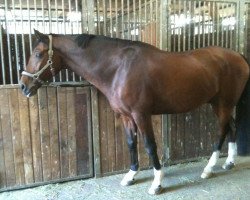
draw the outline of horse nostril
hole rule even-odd
[[[22,83],[21,82],[20,87],[22,91],[25,90],[26,86]]]

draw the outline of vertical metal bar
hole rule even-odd
[[[133,27],[134,33],[132,39],[135,40],[136,40],[136,28],[137,30],[136,25],[136,11],[135,4],[135,0],[133,0]]]
[[[193,30],[194,28],[193,33],[193,49],[196,49],[196,34],[195,36],[196,32],[196,22],[194,19],[194,21]],[[193,3],[193,7],[192,5],[194,16],[193,16],[195,20],[196,18],[196,12],[195,14],[196,6],[196,2],[191,2]]]
[[[97,11],[97,34],[100,34],[100,20],[101,22],[100,13],[100,2],[101,1],[97,0],[97,9],[96,7]]]
[[[183,30],[182,33],[182,51],[185,51],[186,49],[186,22],[184,22],[184,25],[182,29]],[[185,17],[185,19],[188,19],[187,12],[187,1],[183,1],[182,4],[183,10],[183,14]]]
[[[200,44],[201,44],[200,38],[201,34],[201,3],[202,2],[198,1],[198,6],[199,14],[198,12],[199,17],[198,26],[198,35],[197,33],[198,39],[198,48],[202,47],[201,46]]]
[[[144,0],[144,7],[145,5],[144,10],[144,14],[145,20],[144,27],[145,31],[144,38],[144,42],[148,43],[147,34],[147,26],[148,22],[147,19],[148,21],[147,16],[147,0]]]
[[[107,35],[107,13],[106,0],[103,0],[103,22],[104,24],[103,29],[104,27],[103,34],[106,35]]]
[[[165,50],[169,49],[168,48],[168,37],[167,33],[169,32],[168,29],[169,26],[168,21],[169,17],[168,10],[168,0],[162,0],[160,4],[160,49]],[[171,36],[171,33],[170,34]]]
[[[160,30],[159,24],[160,26],[159,21],[159,3],[158,1],[154,1],[155,7],[154,5],[155,16],[155,20],[154,18],[155,24],[155,36],[156,46],[158,47],[160,46],[159,42],[160,44],[159,37],[159,28]]]
[[[221,46],[224,47],[224,28],[222,22],[225,17],[223,12],[220,22],[221,30]],[[224,9],[224,5],[226,4],[222,3],[222,12]]]
[[[205,13],[204,9],[205,7],[205,3],[207,2],[204,2],[203,6],[204,8],[202,10],[202,47],[206,46],[205,45],[205,40],[206,38],[205,39],[206,35],[205,33],[206,29],[206,24]]]
[[[215,35],[216,27],[215,29],[216,25],[215,23],[216,23],[215,17],[217,17],[217,10],[215,10],[215,2],[212,2],[212,45],[215,45]]]
[[[118,4],[117,0],[115,0],[115,31],[116,29],[115,34],[116,39],[118,36],[119,29],[118,24]]]
[[[192,18],[193,18],[192,8],[191,5],[191,1],[188,1],[188,5],[190,16],[190,22],[188,28],[188,50],[192,49],[191,48],[191,25],[193,22]]]
[[[8,14],[8,7],[7,0],[5,0],[5,10],[4,8],[5,16],[6,29],[7,39],[8,55],[9,72],[10,83],[13,84],[13,80],[12,71],[13,68],[12,67],[11,50],[10,39],[8,23],[8,19],[6,17]]]
[[[235,26],[236,32],[236,39],[238,39],[238,42],[236,42],[236,46],[237,44],[235,51],[236,49],[239,53],[243,54],[244,52],[244,37],[245,33],[244,28],[244,20],[241,19],[244,19],[244,9],[245,3],[244,1],[240,1],[236,4],[237,6],[237,11],[239,11],[238,13],[236,22],[238,23],[236,27]]]
[[[113,16],[112,9],[112,2],[113,1],[109,0],[109,7],[110,21],[110,36],[113,37],[113,23],[112,14]]]
[[[127,28],[128,34],[127,39],[131,39],[131,35],[130,22],[130,0],[127,0]]]
[[[0,23],[0,49],[1,61],[2,65],[1,67],[2,77],[3,85],[7,84],[6,83],[5,71],[5,67],[6,68],[4,60],[6,59],[4,59],[5,55],[4,57],[3,42],[3,37],[2,30],[2,26]]]
[[[176,34],[176,0],[173,0],[173,12],[171,14],[173,13],[173,21],[172,23],[171,21],[171,27],[173,27],[172,29],[174,30],[170,32],[174,32],[172,33],[173,41],[173,45],[172,44],[172,40],[171,43],[171,51],[176,51],[176,36],[175,38]],[[173,50],[172,47],[173,46]],[[173,25],[172,24],[173,23]]]
[[[211,21],[210,17],[211,11],[211,2],[208,2],[208,14],[209,12],[208,18],[208,22],[207,27],[208,25],[207,32],[208,40],[207,41],[207,45],[210,45],[210,39],[211,29],[210,31],[211,27]]]
[[[16,79],[17,78],[18,81],[20,79],[20,75],[19,71],[20,69],[18,63],[19,57],[18,57],[17,38],[16,24],[16,20],[15,13],[16,15],[15,10],[15,5],[14,0],[12,0],[12,10],[14,17],[13,21],[14,25],[14,35],[15,51],[16,66],[16,70],[15,68],[17,75]]]
[[[141,0],[139,0],[139,6],[138,10],[139,8],[138,13],[139,18],[137,24],[138,22],[138,32],[139,30],[138,34],[139,40],[142,41],[142,7]]]
[[[219,15],[220,3],[217,3],[217,7],[216,10],[217,8],[216,12],[217,10],[216,14],[217,12],[216,21],[216,45],[220,46],[219,45],[219,43],[220,39],[219,41],[220,37],[219,39],[220,29],[220,16]]]
[[[124,2],[125,1],[121,0],[121,14],[122,12],[121,17],[122,31],[122,39],[124,39],[125,38],[124,33]]]
[[[152,4],[152,0],[150,0],[150,12],[149,10],[150,14],[150,44],[153,44],[153,38],[152,40],[153,36],[153,29],[152,31],[153,27],[153,15],[152,17],[153,12],[152,14],[153,11],[152,6],[153,8]]]
[[[177,42],[178,48],[178,52],[182,51],[181,50],[181,42],[180,44],[181,40],[181,26],[179,23],[178,28],[178,34],[177,32],[178,36],[178,44]],[[181,13],[181,5],[179,0],[178,3],[178,17],[180,21]]]

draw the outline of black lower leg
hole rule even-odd
[[[157,170],[161,169],[161,165],[159,161],[159,159],[157,153],[157,148],[156,143],[154,139],[155,138],[144,137],[144,141],[146,150],[151,159],[153,163],[154,168]]]
[[[130,169],[134,171],[137,171],[139,167],[138,157],[137,146],[137,134],[132,132],[132,130],[130,129],[126,129],[127,140],[128,148],[129,146],[130,156],[131,164]]]

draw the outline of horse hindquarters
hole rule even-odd
[[[228,80],[223,82],[223,78],[221,81],[220,90],[216,96],[211,103],[213,107],[214,111],[217,116],[219,120],[219,124],[220,130],[218,137],[218,142],[215,146],[214,151],[210,159],[201,176],[203,178],[207,178],[211,176],[213,168],[217,162],[223,143],[227,135],[229,137],[228,152],[228,156],[226,161],[222,168],[227,169],[231,169],[234,165],[234,160],[237,153],[236,138],[236,132],[235,123],[232,115],[234,107],[240,99],[240,96],[245,96],[245,90],[250,87],[248,86],[250,81],[246,82],[249,76],[249,66],[242,57],[237,57],[240,58],[237,65],[227,66],[232,71],[230,75],[226,78],[224,80]],[[237,70],[237,66],[239,66]]]

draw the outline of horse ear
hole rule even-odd
[[[38,30],[34,29],[34,33],[37,39],[38,40],[47,44],[48,44],[49,40],[48,36],[44,34],[39,32]]]

